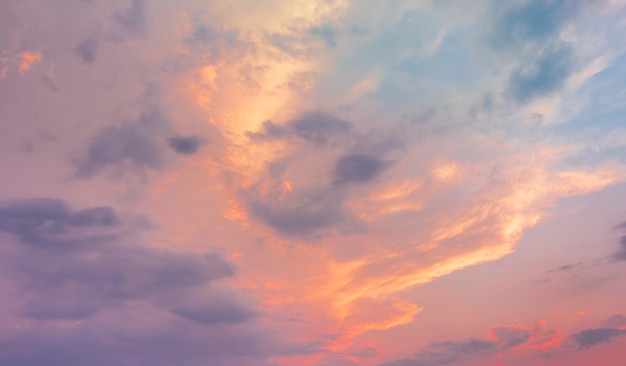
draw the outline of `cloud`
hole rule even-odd
[[[572,56],[572,51],[570,46],[564,43],[558,43],[547,47],[541,51],[540,55],[533,61],[520,67],[513,71],[508,83],[509,91],[514,99],[518,102],[522,103],[527,102],[536,97],[545,96],[560,89],[571,72]]]
[[[254,313],[249,309],[235,306],[232,302],[217,303],[213,302],[206,305],[198,304],[189,305],[173,309],[175,313],[193,321],[208,324],[233,323],[241,323],[251,318]]]
[[[507,349],[515,347],[528,341],[531,336],[531,330],[527,327],[491,327],[490,332],[497,341],[501,349]]]
[[[139,245],[126,244],[122,232],[123,222],[111,207],[97,207],[73,211],[63,201],[52,199],[31,199],[8,203],[0,208],[0,231],[17,237],[21,245],[6,248],[4,267],[15,273],[25,282],[21,284],[34,291],[30,297],[31,301],[24,307],[22,314],[35,318],[79,318],[93,314],[100,309],[125,300],[158,294],[163,295],[171,291],[201,286],[215,280],[234,275],[234,268],[215,254],[195,255],[152,249]]]
[[[523,345],[527,345],[531,348],[537,350],[543,350],[542,343],[548,342],[550,344],[556,340],[552,331],[546,332],[542,331],[543,323],[541,322],[533,326],[520,326],[520,325],[496,327],[491,327],[489,331],[489,340],[473,339],[469,339],[465,341],[449,341],[432,343],[418,352],[415,358],[395,361],[383,364],[383,366],[434,366],[450,364],[465,360],[492,355],[506,351]]]
[[[560,272],[564,272],[573,270],[582,266],[582,262],[578,262],[576,263],[572,263],[560,266],[549,271],[547,272],[549,273]]]
[[[32,65],[36,63],[41,62],[42,58],[42,54],[39,52],[30,52],[26,51],[18,54],[18,56],[21,60],[19,66],[18,72],[23,76],[24,72],[31,68]]]
[[[312,113],[307,113],[289,122],[285,125],[278,125],[270,121],[264,121],[262,130],[256,133],[248,132],[247,136],[253,140],[262,141],[268,140],[283,139],[294,137],[298,137],[306,141],[319,146],[327,146],[337,142],[349,132],[350,132],[352,127],[351,123],[328,115],[320,112],[314,112]]]
[[[602,326],[606,328],[619,328],[626,327],[626,317],[620,314],[615,314],[617,315],[612,316],[602,323]]]
[[[360,184],[372,182],[389,166],[389,163],[378,158],[372,155],[361,153],[355,153],[353,154],[347,154],[339,157],[335,164],[332,174],[332,178],[335,185],[354,184]]]
[[[415,359],[405,359],[384,363],[380,366],[434,366],[445,365],[460,361],[466,358],[489,355],[495,353],[498,349],[495,342],[475,339],[470,339],[466,341],[448,341],[431,344],[420,351]]]
[[[326,43],[329,47],[333,47],[333,48],[337,46],[337,39],[340,35],[340,31],[336,28],[326,25],[324,26],[320,26],[314,27],[310,29],[311,34],[317,36],[321,37]]]
[[[250,192],[243,193],[251,214],[283,235],[308,239],[317,238],[332,231],[353,232],[359,227],[358,221],[343,207],[343,199],[340,193],[330,190],[324,190],[316,192],[310,192],[291,197],[284,201],[275,201],[262,198]]]
[[[602,343],[611,343],[614,338],[624,335],[626,335],[626,330],[615,329],[611,328],[597,328],[593,329],[588,329],[576,334],[573,334],[569,337],[573,340],[579,345],[579,350],[586,349],[594,345]]]
[[[308,353],[315,349],[316,345],[296,344],[283,341],[273,330],[259,322],[258,313],[251,301],[218,285],[219,280],[234,276],[235,268],[216,253],[188,253],[150,247],[143,244],[131,220],[125,220],[111,208],[97,207],[73,210],[65,202],[55,199],[29,199],[1,204],[0,212],[0,232],[8,234],[0,248],[0,280],[14,284],[13,296],[0,313],[3,318],[30,322],[28,327],[0,330],[0,363],[26,365],[123,365],[152,364],[162,366],[174,363],[188,365],[214,365],[265,364],[264,359],[275,354]],[[117,235],[94,244],[91,238],[112,228],[117,228]],[[57,236],[63,235],[76,246],[60,249]]]
[[[128,28],[133,29],[137,29],[142,27],[146,22],[147,0],[132,0],[131,5],[127,9],[116,14],[116,20],[121,24]]]
[[[183,155],[192,155],[198,152],[204,143],[204,139],[194,135],[189,136],[179,136],[169,137],[168,141],[170,148],[176,152]]]
[[[626,261],[626,235],[623,235],[619,240],[620,247],[616,252],[611,255],[611,259],[615,261]]]
[[[72,250],[82,246],[90,249],[98,244],[112,241],[118,237],[116,230],[121,223],[115,212],[109,207],[97,207],[73,212],[63,201],[52,199],[30,199],[9,202],[0,206],[0,231],[13,235],[19,238],[23,244],[36,248],[52,252]]]
[[[128,121],[116,126],[104,128],[94,137],[89,146],[86,156],[76,162],[76,176],[80,178],[89,178],[101,172],[107,168],[115,168],[140,172],[151,170],[160,170],[164,163],[164,153],[157,134],[167,123],[165,117],[155,108],[142,113],[136,121]]]
[[[99,50],[100,42],[98,38],[94,36],[87,38],[81,42],[76,46],[74,51],[77,56],[85,63],[92,63],[95,61],[97,54]]]
[[[496,7],[496,14],[490,37],[493,45],[499,48],[515,49],[529,42],[542,42],[556,35],[561,28],[577,14],[582,7],[582,3],[577,1],[557,0],[524,0],[510,3],[499,3]]]

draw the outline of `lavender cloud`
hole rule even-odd
[[[187,365],[201,365],[207,362],[218,365],[230,365],[234,358],[253,359],[260,365],[265,357],[273,354],[309,352],[315,346],[286,343],[273,336],[258,321],[258,313],[252,302],[233,292],[218,287],[215,282],[235,275],[235,268],[216,253],[194,254],[151,248],[141,242],[134,227],[108,206],[74,210],[65,202],[53,199],[32,199],[4,203],[0,209],[0,231],[6,236],[1,247],[0,278],[4,281],[11,281],[18,292],[19,305],[12,314],[5,311],[0,315],[29,320],[31,325],[26,329],[0,332],[0,362],[8,364],[37,365],[43,363],[55,365],[94,365],[109,364],[130,365],[140,363],[166,365],[172,362]],[[62,326],[63,321],[81,320],[70,327]],[[116,235],[107,235],[112,230],[116,230]]]

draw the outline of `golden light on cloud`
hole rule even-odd
[[[0,1],[0,107],[4,123],[0,135],[0,294],[4,294],[0,317],[5,325],[0,333],[0,364],[17,365],[52,359],[60,364],[153,364],[282,366],[498,364],[619,364],[624,310],[622,264],[626,255],[626,219],[619,198],[624,196],[626,136],[623,69],[624,27],[620,2],[515,1],[448,2],[415,0],[232,0]],[[121,341],[123,353],[101,347]]]
[[[455,163],[451,162],[449,163],[445,163],[435,166],[432,171],[433,176],[440,181],[447,183],[451,183],[461,178],[461,168]]]
[[[18,54],[18,56],[21,60],[19,66],[18,72],[23,76],[24,72],[31,68],[32,65],[41,61],[42,57],[41,53],[35,52],[26,51]]]

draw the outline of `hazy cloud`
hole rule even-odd
[[[96,36],[92,36],[87,38],[76,46],[75,50],[75,54],[85,63],[91,63],[95,61],[98,51],[100,45],[100,41]]]
[[[606,328],[617,328],[626,327],[626,317],[620,314],[617,314],[613,316],[604,321],[602,325]]]
[[[626,261],[626,235],[624,235],[619,239],[619,243],[620,247],[616,252],[612,254],[611,258],[615,261]]]
[[[536,97],[547,95],[560,89],[571,72],[572,55],[572,51],[569,45],[562,43],[557,43],[546,48],[541,53],[534,61],[521,66],[513,72],[509,80],[509,90],[514,99],[519,102],[526,102]]]
[[[132,1],[129,7],[123,11],[118,12],[116,15],[116,20],[123,25],[129,28],[133,29],[137,29],[142,27],[146,23],[147,0],[132,0]]]
[[[581,262],[576,262],[578,263],[572,263],[560,266],[549,271],[547,272],[550,273],[559,272],[563,272],[570,271],[579,267],[583,265],[582,264]]]
[[[556,35],[565,24],[576,15],[582,6],[582,2],[563,0],[525,0],[512,2],[497,3],[495,19],[491,35],[491,40],[496,47],[503,48],[516,48],[527,42],[541,42]]]

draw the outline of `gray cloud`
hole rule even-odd
[[[333,47],[333,48],[337,46],[337,40],[341,32],[336,28],[327,25],[325,26],[320,26],[311,28],[310,31],[311,34],[322,38],[326,43],[329,47]]]
[[[123,223],[114,210],[108,207],[98,207],[73,211],[62,201],[51,199],[32,199],[8,203],[0,208],[0,231],[18,237],[20,245],[4,248],[4,267],[17,275],[23,285],[33,291],[22,311],[22,315],[40,319],[47,318],[80,318],[94,314],[100,309],[131,299],[165,295],[172,291],[202,286],[212,281],[234,275],[234,268],[215,254],[195,255],[152,249],[144,246],[124,243],[121,227]]]
[[[620,224],[615,227],[616,229],[621,230],[626,230],[626,222],[624,222]]]
[[[116,13],[116,20],[121,24],[128,28],[133,29],[137,29],[143,27],[146,21],[147,0],[132,0],[132,1],[129,7],[123,11]]]
[[[457,342],[453,341],[449,341],[437,343],[433,343],[420,351],[415,359],[406,359],[383,363],[382,366],[430,366],[447,365],[471,357],[483,356],[493,354],[499,350],[495,342],[475,339],[468,339],[470,340]]]
[[[619,240],[620,247],[616,252],[611,255],[611,259],[615,261],[626,261],[626,235],[623,235]]]
[[[500,349],[509,349],[524,343],[530,338],[530,332],[526,329],[522,329],[514,327],[492,327],[491,331],[497,338]]]
[[[626,326],[626,317],[620,314],[617,314],[613,316],[604,321],[602,325],[606,328],[618,328]]]
[[[583,264],[580,262],[576,262],[578,263],[572,263],[560,266],[549,271],[548,272],[548,273],[561,272],[571,271],[572,270],[580,267]]]
[[[86,157],[76,163],[76,176],[80,178],[89,178],[99,173],[106,168],[115,167],[119,168],[124,164],[129,168],[135,171],[142,172],[148,170],[160,170],[164,163],[164,154],[159,139],[154,135],[168,123],[157,109],[151,109],[141,114],[137,121],[127,121],[118,126],[105,128],[96,135],[89,146]]]
[[[197,153],[204,143],[204,139],[194,135],[189,136],[176,136],[168,138],[168,143],[171,149],[180,154],[187,155],[191,155]]]
[[[352,127],[351,123],[319,112],[309,113],[291,121],[285,125],[277,125],[271,121],[267,121],[263,123],[262,131],[254,133],[250,132],[247,134],[249,138],[260,141],[298,137],[308,142],[321,146],[326,146],[334,143],[338,141],[350,131]]]
[[[0,235],[4,235],[0,249],[0,280],[13,282],[15,290],[11,299],[13,306],[2,309],[3,319],[11,315],[16,322],[28,317],[29,327],[0,330],[0,364],[15,365],[127,365],[148,364],[162,366],[174,364],[199,366],[208,364],[230,366],[245,364],[263,365],[270,355],[314,352],[317,346],[295,344],[282,341],[275,332],[258,322],[257,312],[249,301],[218,286],[217,281],[235,275],[235,268],[216,253],[188,253],[152,248],[143,244],[131,221],[123,220],[112,208],[98,207],[74,210],[65,202],[54,199],[30,199],[0,204]],[[94,244],[92,238],[114,229],[116,234]],[[59,235],[75,245],[60,248],[57,244]],[[81,320],[70,325],[61,322],[68,319]]]
[[[6,340],[0,340],[0,363],[4,365],[37,366],[101,366],[112,365],[125,366],[144,365],[167,366],[173,365],[196,366],[212,365],[217,366],[235,366],[240,365],[271,366],[267,358],[274,355],[306,354],[315,350],[314,345],[300,345],[283,342],[271,334],[270,330],[259,327],[255,329],[247,329],[234,327],[218,327],[196,326],[183,321],[173,321],[160,312],[148,308],[134,310],[126,309],[115,316],[104,319],[96,319],[91,323],[84,323],[71,327],[49,327],[38,334],[15,332],[13,338]]]
[[[208,300],[193,301],[193,303],[189,303],[173,308],[173,312],[192,321],[211,325],[223,323],[241,323],[247,321],[256,315],[254,311],[239,304],[235,300],[230,298],[218,297],[214,296]]]
[[[213,23],[216,19],[211,19],[207,21],[200,21],[196,20],[195,26],[189,35],[184,41],[185,46],[193,50],[208,54],[211,60],[217,60],[223,58],[224,56],[233,52],[241,52],[246,53],[255,47],[245,40],[245,37],[241,37],[238,30],[219,26]]]
[[[464,341],[448,341],[432,343],[418,352],[415,358],[405,359],[385,363],[381,366],[435,366],[451,364],[470,358],[487,356],[513,348],[528,341],[531,336],[531,330],[515,327],[493,327],[489,330],[496,339],[495,341],[489,340],[471,339]]]
[[[361,153],[342,155],[336,162],[332,173],[332,177],[334,184],[339,185],[352,183],[359,184],[371,182],[375,179],[389,166],[388,162],[381,160],[375,156]]]
[[[210,47],[213,50],[218,50],[217,46],[221,43],[225,43],[229,45],[234,45],[239,39],[239,35],[237,31],[231,30],[219,29],[215,27],[203,24],[199,24],[185,41],[186,45],[202,45]]]
[[[95,36],[87,38],[83,41],[77,45],[74,51],[77,56],[85,63],[93,63],[95,60],[99,49],[100,43],[99,39]]]
[[[388,152],[385,136],[376,135],[372,134],[361,134],[353,129],[352,123],[317,112],[305,114],[281,126],[267,120],[260,131],[255,133],[249,132],[248,137],[253,140],[262,141],[301,139],[311,144],[301,145],[299,150],[269,163],[268,172],[272,179],[279,179],[290,170],[289,165],[296,165],[300,159],[314,153],[319,149],[341,146],[341,150],[346,150],[345,145],[350,145],[348,149],[359,152],[344,153],[336,157],[329,174],[328,186],[317,188],[310,188],[303,192],[291,191],[284,197],[277,199],[276,194],[263,197],[252,188],[242,193],[252,216],[259,219],[282,235],[304,239],[315,239],[333,233],[348,234],[364,230],[364,224],[344,206],[344,202],[350,194],[349,185],[364,184],[375,181],[392,163],[379,157]]]
[[[615,329],[611,328],[597,328],[593,329],[588,329],[576,334],[571,335],[570,338],[574,340],[579,346],[579,350],[586,349],[594,345],[601,343],[611,343],[614,338],[624,335],[626,335],[626,330]]]
[[[522,103],[527,102],[536,97],[548,95],[560,89],[571,72],[572,56],[572,52],[571,47],[567,44],[560,42],[546,47],[535,60],[520,67],[513,72],[508,83],[509,91],[512,97],[518,102]]]
[[[121,223],[114,211],[109,207],[97,207],[73,212],[64,202],[53,199],[30,199],[10,202],[0,206],[0,231],[13,235],[19,238],[23,244],[52,252],[72,250],[82,246],[91,250],[95,245],[115,240],[118,236],[115,230]]]
[[[343,199],[340,193],[328,190],[301,195],[282,202],[273,203],[262,199],[250,192],[244,194],[248,206],[252,215],[258,218],[267,225],[273,228],[278,232],[287,236],[308,239],[316,238],[333,230],[338,230],[342,232],[349,232],[357,230],[359,223],[352,215],[343,208]]]

